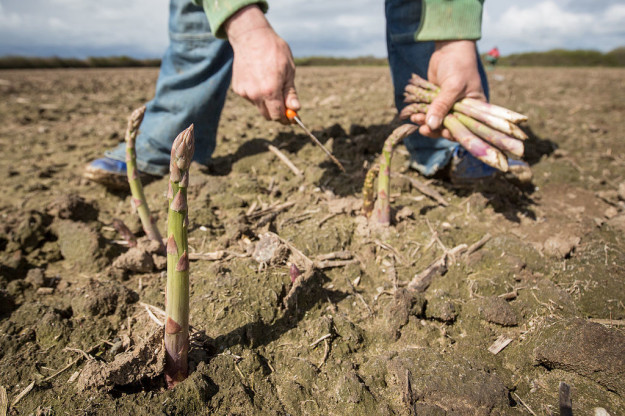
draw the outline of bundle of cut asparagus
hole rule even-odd
[[[452,110],[443,120],[444,127],[448,129],[454,139],[470,153],[483,162],[503,172],[508,172],[507,158],[504,152],[519,157],[523,156],[524,150],[523,140],[527,140],[527,136],[517,124],[528,120],[526,116],[496,105],[469,98],[465,98],[454,104]],[[400,118],[407,119],[417,113],[427,113],[430,104],[440,91],[439,87],[414,74],[405,88],[405,101],[411,103],[401,111]]]
[[[469,98],[465,98],[454,104],[451,113],[444,118],[443,124],[450,132],[454,140],[456,141],[474,156],[485,163],[503,172],[508,172],[507,153],[520,157],[524,154],[523,142],[527,137],[517,124],[527,120],[526,116],[501,107]],[[417,130],[418,126],[411,124],[404,124],[393,131],[385,141],[379,161],[373,165],[367,173],[363,187],[363,213],[368,217],[372,216],[375,223],[385,226],[390,225],[390,167],[393,150],[403,139]],[[439,92],[439,87],[413,74],[411,79],[405,90],[406,101],[411,103],[400,112],[400,118],[407,119],[417,113],[427,113],[430,104]],[[377,193],[373,192],[376,174],[378,179],[377,184]]]

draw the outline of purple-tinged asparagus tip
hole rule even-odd
[[[189,258],[187,253],[186,250],[180,258],[176,266],[175,270],[179,272],[189,271]]]
[[[179,186],[182,187],[187,188],[189,183],[189,175],[188,171],[185,171],[180,181]]]
[[[170,207],[173,211],[180,212],[187,210],[187,205],[186,198],[183,194],[181,190],[179,190],[176,194],[173,199]]]
[[[182,170],[188,170],[191,163],[194,151],[194,125],[192,124],[177,136],[172,147],[172,159],[175,159],[175,164]]]
[[[165,330],[167,334],[176,334],[180,332],[182,328],[179,324],[174,321],[171,317],[167,317],[166,323],[165,326]]]
[[[128,119],[128,126],[129,130],[134,130],[138,129],[143,119],[146,109],[145,105],[143,105],[132,112]]]
[[[170,235],[167,241],[167,254],[173,255],[177,255],[178,253],[178,249],[173,235],[174,234]]]
[[[181,172],[177,165],[177,164],[172,161],[170,164],[170,181],[173,182],[177,183],[181,181]]]
[[[173,199],[173,190],[172,183],[173,182],[169,181],[168,186],[167,199],[169,200]]]

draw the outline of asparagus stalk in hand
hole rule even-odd
[[[189,280],[188,227],[187,189],[189,181],[189,169],[194,151],[194,130],[192,125],[177,136],[171,149],[170,175],[168,195],[169,202],[167,240],[167,256],[166,319],[164,341],[166,356],[165,374],[167,385],[171,388],[186,378],[188,374],[189,326]]]
[[[473,133],[485,141],[506,152],[519,157],[523,156],[524,152],[524,147],[523,142],[506,134],[491,128],[461,113],[455,111],[451,113]],[[404,107],[400,113],[400,119],[407,119],[416,113],[427,113],[430,105],[423,103],[414,103]]]
[[[464,99],[454,104],[453,110],[462,113],[475,119],[495,129],[521,140],[527,139],[527,136],[514,122],[501,116],[509,113],[518,115],[518,117],[514,116],[509,116],[519,122],[528,119],[524,116],[503,108],[485,103],[472,99]],[[427,103],[431,103],[439,92],[428,90],[410,84],[405,87],[406,97],[405,101],[410,103],[414,102]],[[501,109],[502,111],[494,109]]]
[[[474,156],[483,162],[503,172],[508,172],[508,164],[506,156],[500,151],[488,144],[475,135],[460,122],[457,117],[452,114],[448,114],[443,121],[444,126],[448,129],[456,141],[466,149]]]
[[[152,220],[150,212],[136,165],[136,151],[135,144],[138,130],[143,118],[146,108],[145,106],[141,106],[133,111],[129,117],[128,122],[125,139],[126,143],[126,155],[127,175],[132,197],[132,205],[139,215],[145,234],[150,240],[158,242],[163,250],[164,248],[162,238],[156,225]]]
[[[458,102],[474,107],[474,108],[482,112],[493,115],[497,117],[502,118],[516,124],[527,121],[528,120],[527,116],[499,106],[471,98],[464,98]],[[433,92],[435,95],[439,93],[440,88],[415,74],[412,74],[412,77],[409,82],[412,85],[419,88]]]

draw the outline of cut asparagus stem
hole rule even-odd
[[[462,124],[455,115],[449,114],[443,120],[444,126],[448,129],[455,140],[474,156],[483,162],[503,172],[508,172],[508,165],[506,156],[498,150],[485,142],[475,135]]]
[[[366,217],[370,216],[373,209],[374,204],[375,200],[374,185],[374,181],[378,174],[380,166],[376,162],[369,170],[366,175],[365,178],[362,191],[363,197],[363,205],[362,209],[363,213]]]
[[[157,241],[164,252],[164,247],[161,235],[151,217],[150,212],[136,165],[136,151],[135,144],[138,130],[143,118],[146,108],[145,106],[141,106],[133,111],[129,118],[125,137],[126,145],[126,155],[127,175],[132,197],[131,201],[140,218],[144,232],[149,239],[153,241]]]
[[[194,151],[194,130],[192,125],[177,136],[173,144],[171,152],[169,189],[168,193],[169,203],[168,217],[166,311],[167,317],[165,327],[164,343],[166,352],[165,376],[168,387],[172,387],[185,379],[188,374],[189,326],[189,282],[188,225],[187,189],[189,181],[189,169]]]
[[[404,124],[394,130],[386,140],[383,147],[382,153],[380,157],[378,179],[378,187],[377,197],[373,210],[375,222],[381,225],[390,225],[390,204],[389,200],[390,190],[390,167],[393,151],[396,145],[409,135],[417,130],[418,126],[411,124]]]
[[[515,156],[522,157],[524,153],[524,142],[511,137],[503,133],[493,129],[484,124],[481,123],[461,113],[453,112],[460,122],[468,128],[472,132],[494,146]]]

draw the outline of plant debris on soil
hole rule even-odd
[[[303,68],[298,70],[298,90],[305,108],[300,112],[308,127],[347,169],[343,174],[298,128],[265,122],[248,103],[230,93],[219,128],[217,150],[208,166],[192,164],[189,187],[190,321],[189,379],[167,391],[162,374],[162,348],[158,340],[164,318],[165,259],[147,241],[127,193],[109,191],[80,177],[84,165],[121,141],[129,113],[152,97],[157,69],[30,70],[0,71],[0,200],[0,409],[11,415],[101,414],[254,415],[558,415],[561,384],[574,414],[625,414],[625,149],[623,124],[625,73],[622,69],[502,68],[490,73],[493,102],[528,115],[526,157],[534,172],[532,186],[523,186],[500,177],[468,187],[455,187],[439,178],[424,178],[407,168],[408,156],[403,147],[396,149],[393,166],[391,227],[373,230],[361,214],[361,189],[368,168],[378,159],[384,140],[397,124],[388,68]],[[167,176],[143,186],[158,229],[165,234]],[[298,176],[268,146],[278,149],[300,172]]]

